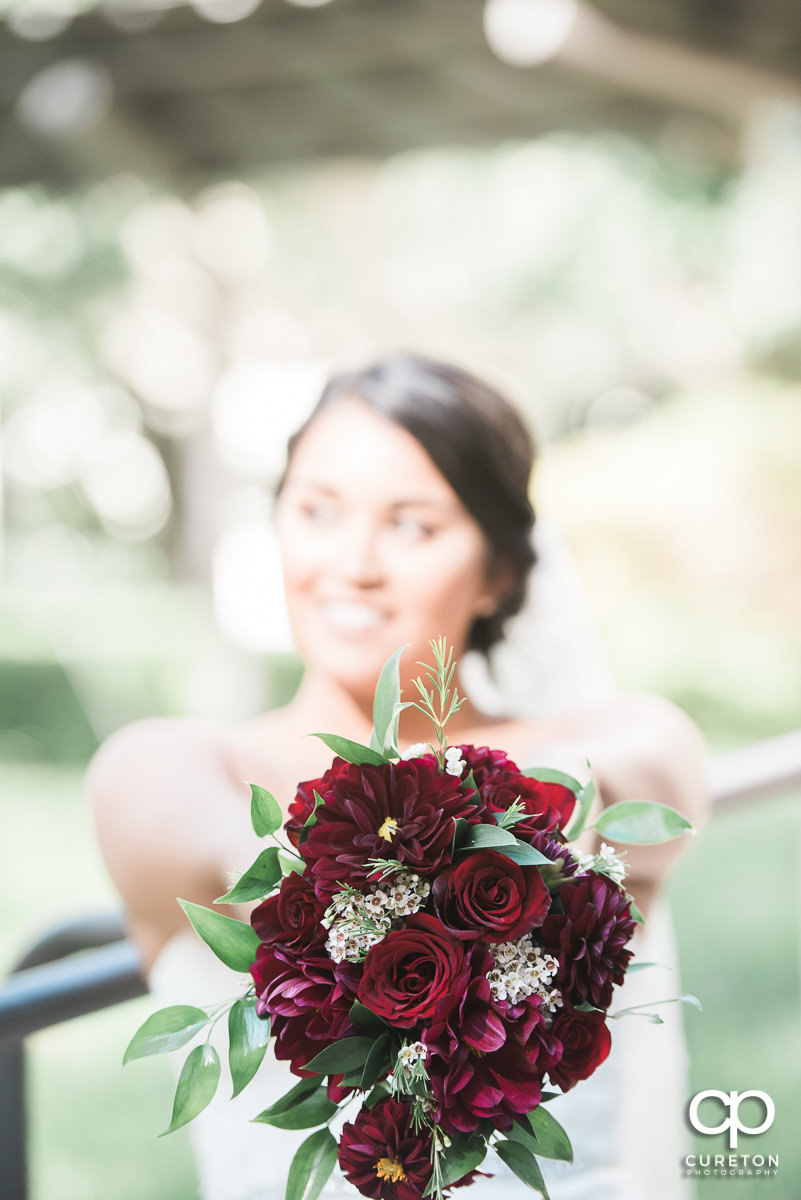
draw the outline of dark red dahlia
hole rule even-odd
[[[326,902],[337,890],[340,880],[357,886],[375,873],[367,861],[376,857],[397,859],[411,869],[430,876],[450,861],[454,817],[477,823],[479,814],[457,777],[439,771],[434,759],[430,758],[374,766],[349,764],[330,785],[306,841],[299,848],[313,872],[317,896]]]
[[[251,925],[263,942],[269,944],[279,944],[295,954],[302,955],[313,947],[324,948],[327,932],[320,922],[324,912],[324,906],[317,900],[311,880],[295,871],[283,879],[278,893],[268,898],[255,908],[251,914]]]
[[[413,1131],[410,1104],[386,1097],[370,1110],[363,1106],[354,1122],[343,1125],[339,1143],[339,1163],[344,1174],[363,1195],[381,1200],[420,1200],[431,1176],[431,1139],[424,1130]]]
[[[541,924],[548,912],[551,896],[536,866],[520,866],[495,850],[487,849],[463,856],[459,862],[441,871],[434,879],[432,889],[437,913],[444,926],[457,938],[471,940],[478,938],[491,942],[511,941],[522,936]]]
[[[262,944],[250,969],[258,997],[256,1008],[258,1016],[271,1016],[276,1058],[290,1061],[292,1071],[301,1074],[306,1063],[326,1046],[355,1032],[350,1020],[350,1011],[354,998],[350,975],[336,968],[323,947],[313,949],[301,959],[283,947]]]
[[[555,1019],[549,1033],[560,1042],[562,1047],[558,1062],[548,1068],[549,1078],[564,1091],[571,1089],[578,1081],[588,1078],[607,1057],[611,1048],[611,1037],[603,1013],[562,1010]]]
[[[559,958],[560,964],[555,983],[571,1006],[587,1001],[599,1008],[607,1009],[611,1001],[613,985],[622,983],[625,971],[633,952],[625,948],[637,925],[630,915],[629,902],[621,888],[606,876],[593,872],[575,877],[562,885],[559,895],[565,914],[550,913],[542,925],[542,936],[545,949]]]
[[[315,802],[314,795],[315,791],[324,799],[329,789],[338,776],[351,765],[337,755],[330,766],[321,777],[297,784],[296,794],[289,807],[287,820],[283,826],[292,845],[297,847],[301,830],[314,809]]]

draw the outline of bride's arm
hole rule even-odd
[[[240,828],[248,828],[245,784],[237,785],[228,772],[221,735],[214,727],[199,721],[171,719],[146,719],[125,726],[103,744],[92,759],[87,775],[87,791],[93,808],[99,842],[111,878],[126,903],[130,931],[142,951],[144,970],[148,970],[166,939],[188,925],[176,897],[208,905],[228,887],[223,864],[249,861],[247,848],[227,844]]]
[[[708,819],[710,803],[707,787],[707,757],[704,739],[694,722],[672,702],[654,695],[635,694],[622,696],[611,703],[584,748],[591,764],[600,797],[593,819],[601,807],[620,801],[641,799],[660,802],[683,812],[697,832]],[[619,852],[625,850],[628,869],[626,885],[645,915],[668,871],[692,841],[692,835],[685,835],[666,843],[640,846],[618,843],[607,837],[602,838]],[[596,836],[596,847],[602,840]]]

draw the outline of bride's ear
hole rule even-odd
[[[475,609],[475,617],[490,618],[496,614],[515,585],[515,572],[512,564],[504,559],[494,559],[488,567],[486,575],[486,590],[479,594],[476,600]]]

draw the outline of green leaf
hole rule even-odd
[[[512,832],[494,825],[471,825],[467,834],[457,828],[457,833],[460,843],[456,849],[461,852],[470,852],[482,849],[491,849],[522,865],[550,865],[551,861],[537,849],[517,839]]]
[[[313,1127],[327,1122],[339,1107],[322,1093],[309,1096],[292,1107],[275,1113],[267,1110],[254,1120],[258,1123],[264,1123],[281,1129],[294,1130]]]
[[[174,1050],[186,1044],[210,1019],[204,1011],[193,1006],[177,1005],[161,1009],[149,1016],[132,1037],[124,1053],[123,1065],[134,1059]]]
[[[306,865],[305,861],[292,854],[279,850],[278,854],[278,858],[281,868],[282,874],[286,876],[294,872],[303,873]]]
[[[281,866],[278,858],[279,850],[274,845],[262,851],[254,862],[226,894],[217,898],[213,903],[239,903],[264,898],[282,878]]]
[[[539,1106],[527,1115],[526,1119],[528,1126],[536,1141],[536,1148],[529,1147],[534,1153],[550,1159],[555,1159],[569,1162],[573,1162],[573,1150],[568,1136],[564,1129],[548,1110]]]
[[[641,911],[632,898],[629,893],[625,893],[629,901],[629,914],[636,923],[645,925],[645,918]]]
[[[180,904],[198,934],[224,964],[234,971],[246,973],[255,959],[261,941],[250,925],[191,902],[179,899]]]
[[[442,1157],[442,1187],[448,1187],[479,1166],[485,1157],[487,1148],[484,1138],[480,1136],[462,1136],[453,1136],[451,1143]]]
[[[478,849],[487,848],[496,849],[506,846],[515,846],[517,840],[512,833],[493,825],[478,824],[470,826],[469,832],[461,849]]]
[[[257,1015],[255,1007],[255,997],[241,997],[231,1008],[228,1015],[229,1049],[229,1063],[233,1086],[232,1098],[239,1094],[252,1079],[264,1057],[271,1031],[271,1023],[269,1017],[262,1018]]]
[[[659,966],[669,970],[673,969],[670,965],[656,961],[637,961],[635,962],[631,962],[626,969],[626,974],[629,974],[651,967]]]
[[[169,1128],[157,1136],[164,1136],[191,1121],[208,1105],[216,1091],[220,1075],[220,1060],[215,1048],[207,1043],[196,1047],[190,1052],[179,1077],[174,1101],[172,1117]]]
[[[296,1153],[289,1170],[285,1200],[316,1200],[329,1177],[337,1160],[337,1143],[329,1129],[325,1128],[316,1132],[303,1142]]]
[[[316,733],[310,736],[316,736],[326,744],[329,748],[346,761],[355,764],[383,765],[388,761],[386,756],[364,745],[336,735],[320,733]]]
[[[672,807],[656,802],[631,800],[614,803],[603,810],[591,828],[595,828],[599,833],[613,841],[635,844],[658,844],[695,831],[685,816]]]
[[[360,1090],[366,1091],[375,1083],[378,1078],[387,1074],[392,1065],[391,1047],[393,1039],[389,1033],[385,1033],[376,1039],[366,1059],[359,1083]]]
[[[369,1112],[378,1102],[391,1094],[389,1087],[383,1081],[376,1084],[365,1099],[363,1105]]]
[[[400,699],[401,695],[399,671],[399,661],[408,643],[388,657],[382,668],[375,689],[373,708],[373,719],[375,739],[375,750],[380,753],[386,751],[397,753],[397,736]]]
[[[320,1074],[339,1074],[361,1067],[365,1063],[374,1042],[374,1038],[354,1036],[342,1039],[321,1051],[305,1064],[304,1068]]]
[[[495,1149],[501,1159],[512,1170],[514,1174],[530,1187],[545,1200],[550,1200],[540,1169],[534,1156],[519,1142],[513,1141],[500,1140],[495,1145]]]
[[[540,851],[534,847],[522,841],[516,839],[515,844],[495,847],[496,851],[520,865],[552,865],[552,861]]]
[[[564,828],[563,833],[568,841],[573,841],[578,838],[584,828],[589,815],[596,792],[594,783],[591,778],[578,793],[575,806],[571,815]]]
[[[301,845],[307,840],[310,831],[317,822],[317,811],[320,806],[324,804],[323,798],[314,788],[313,792],[314,802],[313,807],[300,831],[298,840],[298,844]]]
[[[702,1011],[702,1005],[699,999],[692,994],[686,993],[680,996],[647,1002],[643,1004],[632,1006],[607,1014],[611,1018],[617,1018],[625,1015],[634,1014],[645,1016],[654,1023],[663,1023],[662,1018],[652,1014],[643,1014],[640,1010],[653,1004],[686,1003]]]
[[[368,1008],[356,999],[352,1005],[349,1012],[350,1020],[353,1024],[379,1035],[386,1031],[387,1027],[385,1022]]]
[[[252,1120],[257,1123],[272,1123],[268,1118],[288,1111],[318,1090],[324,1081],[321,1075],[314,1078],[306,1078],[302,1079],[282,1097]]]
[[[272,794],[264,788],[251,783],[251,824],[257,836],[264,837],[277,831],[283,823],[283,815],[280,807]]]

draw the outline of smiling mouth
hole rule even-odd
[[[370,605],[351,602],[328,602],[322,606],[322,611],[329,622],[342,630],[359,632],[378,628],[384,625],[388,619],[388,614],[383,610]]]

